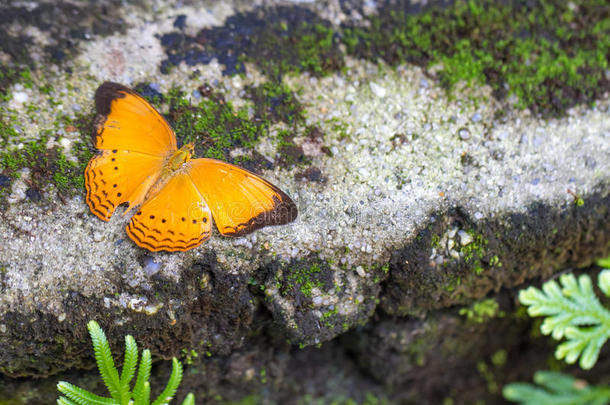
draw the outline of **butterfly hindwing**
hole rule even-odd
[[[91,210],[96,216],[105,221],[109,220],[118,205],[129,201],[133,207],[141,202],[149,187],[156,181],[160,174],[163,166],[164,160],[160,158],[135,152],[119,150],[106,150],[91,159],[85,170],[86,201]]]
[[[120,84],[105,81],[96,91],[95,98],[96,109],[98,113],[95,131],[95,145],[98,149],[109,150],[122,150],[135,151],[156,156],[161,156],[165,157],[177,150],[175,135],[167,122],[146,100],[132,90]]]
[[[211,236],[212,215],[208,206],[187,174],[179,172],[172,176],[158,193],[147,200],[132,218],[126,229],[129,236],[137,245],[152,251],[164,250],[169,251],[186,251],[199,245]]]
[[[188,174],[210,208],[219,232],[226,236],[237,236],[249,233],[264,226],[285,224],[294,220],[297,215],[297,209],[290,197],[272,184],[258,176],[244,169],[219,160],[202,158],[189,161]]]

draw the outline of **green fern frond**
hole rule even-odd
[[[111,394],[112,398],[102,397],[66,382],[58,383],[57,388],[64,396],[60,396],[57,400],[57,405],[150,405],[150,385],[148,381],[152,364],[150,350],[144,350],[138,367],[138,353],[137,344],[131,335],[125,337],[125,357],[120,379],[111,354],[109,344],[103,331],[95,321],[91,321],[87,325],[92,339],[97,365],[103,379]],[[166,387],[153,405],[167,405],[174,395],[181,381],[183,372],[181,363],[177,359],[173,358],[170,378]],[[189,392],[182,405],[194,405],[194,395]],[[136,366],[138,369],[138,373],[133,391],[130,391],[130,383],[135,374]]]
[[[57,385],[57,389],[69,399],[73,403],[77,405],[115,405],[118,403],[116,401],[110,398],[101,397],[83,389],[66,382],[60,381]]]
[[[145,403],[140,400],[142,396],[145,383],[149,380],[152,362],[151,359],[151,355],[149,350],[145,349],[142,354],[139,367],[135,385],[133,391],[133,399],[136,401],[136,405],[141,404],[149,404],[148,399]]]
[[[599,301],[594,292],[591,280],[588,275],[582,275],[577,279],[571,274],[565,274],[560,277],[561,288],[555,280],[547,281],[540,290],[532,286],[519,292],[519,299],[522,304],[528,306],[528,312],[530,316],[546,316],[541,326],[541,332],[546,335],[551,334],[554,339],[559,340],[565,337],[566,341],[558,346],[554,355],[559,360],[563,359],[570,364],[574,363],[580,358],[579,366],[584,369],[591,369],[596,362],[601,348],[610,336],[610,313]],[[610,297],[610,270],[606,269],[601,272],[598,279],[598,284],[603,293]]]
[[[173,397],[181,381],[183,372],[181,363],[174,357],[172,360],[172,371],[167,385],[163,392],[159,396],[153,403],[152,405],[164,405],[168,403]]]
[[[182,403],[182,405],[194,405],[194,395],[191,393],[189,393]]]
[[[74,402],[64,397],[61,397],[57,399],[57,405],[79,405]]]
[[[150,403],[150,385],[148,381],[146,381],[143,385],[142,389],[136,397],[134,394],[134,405],[149,405]]]
[[[121,403],[120,388],[120,382],[118,372],[115,366],[107,339],[103,331],[97,322],[93,321],[89,321],[88,327],[93,344],[96,361],[100,374],[113,399],[118,403]]]
[[[137,364],[138,358],[138,354],[137,345],[134,339],[130,334],[125,337],[125,351],[124,362],[120,380],[120,387],[121,402],[129,401],[131,396],[130,389],[130,383],[133,378]]]
[[[514,383],[506,385],[503,390],[503,395],[505,399],[525,405],[580,405],[584,404],[593,405],[606,405],[610,400],[610,387],[605,386],[601,387],[587,385],[584,381],[575,379],[574,377],[562,373],[547,371],[540,371],[535,373],[534,380],[537,385],[522,383]]]

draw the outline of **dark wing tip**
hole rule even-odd
[[[118,83],[106,81],[98,87],[95,93],[95,104],[98,114],[106,116],[110,114],[112,100],[125,97],[125,93],[133,93],[133,91],[124,85]]]
[[[298,210],[295,204],[289,196],[280,190],[279,191],[282,200],[275,200],[275,205],[273,209],[269,214],[271,217],[272,225],[278,225],[290,223],[296,219],[298,215]]]
[[[231,231],[224,230],[224,232],[220,232],[225,236],[236,237],[245,235],[263,227],[271,225],[281,225],[289,223],[295,220],[298,215],[298,210],[295,204],[289,196],[274,186],[275,191],[280,195],[281,200],[274,196],[274,207],[269,211],[265,211],[250,219],[247,223],[241,224]]]

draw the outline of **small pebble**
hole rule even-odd
[[[144,259],[144,269],[143,269],[147,276],[150,277],[155,274],[159,271],[161,266],[160,263],[154,261],[153,257],[151,256],[146,256]]]
[[[467,140],[471,138],[470,132],[465,128],[461,128],[458,132],[458,134],[462,140]]]
[[[461,230],[458,233],[458,237],[460,238],[460,242],[461,246],[465,246],[473,242],[473,237],[468,232]]]

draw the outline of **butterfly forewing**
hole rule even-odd
[[[102,220],[108,221],[118,205],[129,201],[132,206],[142,201],[148,189],[157,179],[160,175],[164,160],[158,157],[135,152],[120,150],[106,150],[91,159],[85,170],[86,200],[92,212]]]
[[[117,83],[105,82],[96,91],[95,100],[98,117],[96,121],[95,145],[98,149],[135,151],[156,156],[166,157],[177,150],[175,135],[166,121],[146,100],[130,89]]]

